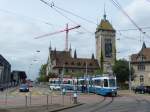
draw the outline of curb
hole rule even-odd
[[[62,111],[63,110],[72,108],[83,105],[85,103],[81,103],[74,105],[65,107],[59,108],[57,109],[51,110],[48,112],[55,112]]]

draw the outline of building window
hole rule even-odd
[[[71,65],[74,65],[74,62],[72,62]]]
[[[86,65],[85,61],[83,65],[86,66]]]
[[[92,63],[88,64],[91,66],[92,66]]]
[[[69,70],[68,69],[64,70],[66,71],[67,74]]]
[[[112,56],[112,44],[111,39],[105,39],[105,57],[111,58]]]
[[[79,66],[82,64],[79,62],[76,64]]]
[[[62,71],[62,69],[59,69],[59,75]]]
[[[65,62],[65,65],[68,65],[68,62]]]
[[[145,64],[144,63],[140,63],[138,66],[138,70],[140,71],[144,71],[145,69]]]
[[[140,83],[144,83],[144,76],[142,75],[140,75]]]

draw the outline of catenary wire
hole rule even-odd
[[[129,16],[125,10],[123,10],[123,9],[117,0],[110,0],[113,4],[113,5],[119,9],[130,21],[142,34],[150,38],[150,36],[146,34],[147,33],[143,31],[136,23],[137,22],[133,22],[135,21]]]

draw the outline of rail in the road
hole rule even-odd
[[[114,99],[114,97],[104,97],[104,98],[101,102],[97,103],[98,104],[94,106],[96,107],[89,112],[95,112],[99,111],[99,110],[104,108],[108,106],[112,103],[113,103]]]

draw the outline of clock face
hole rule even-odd
[[[106,39],[105,42],[105,57],[111,58],[112,56],[112,46],[111,39]]]

